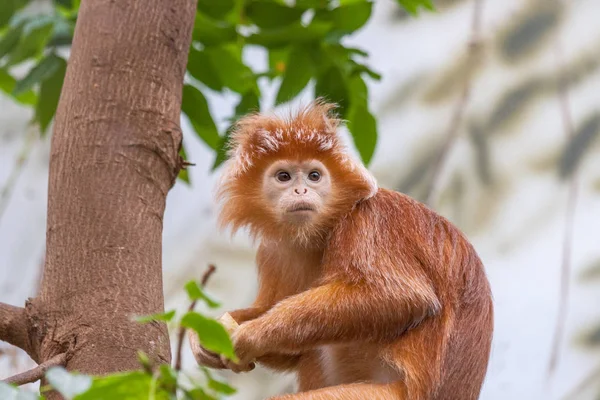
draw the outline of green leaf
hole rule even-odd
[[[203,390],[200,388],[195,388],[186,392],[186,397],[191,400],[217,400],[217,398],[209,395]]]
[[[105,400],[109,399],[130,400],[146,400],[150,398],[157,400],[165,400],[170,399],[169,393],[153,384],[153,378],[151,375],[141,371],[128,372],[109,375],[95,379],[90,389],[86,392],[77,396],[74,400]]]
[[[172,320],[175,315],[175,310],[171,310],[171,311],[144,316],[137,316],[134,318],[136,322],[145,323],[147,323],[155,321],[165,321],[167,322]]]
[[[287,62],[281,85],[277,94],[276,101],[276,105],[282,104],[295,98],[307,85],[310,81],[314,73],[310,55],[306,48],[299,46],[291,50]]]
[[[24,25],[22,34],[18,43],[14,49],[9,55],[7,65],[16,65],[30,58],[34,58],[40,55],[51,37],[51,33],[53,29],[55,20],[52,16],[43,15],[29,19]]]
[[[197,9],[206,15],[211,17],[215,19],[222,19],[234,8],[235,4],[235,0],[198,0]]]
[[[252,70],[242,62],[240,49],[235,46],[221,46],[206,49],[206,51],[223,85],[240,94],[245,93],[252,89],[256,88],[256,81]]]
[[[55,69],[54,73],[42,82],[36,107],[34,119],[39,123],[42,134],[44,134],[49,124],[55,115],[59,100],[65,76],[67,64],[65,60],[60,59],[60,65]]]
[[[248,114],[252,112],[256,112],[260,111],[259,96],[255,91],[249,91],[242,96],[238,104],[235,109],[235,114],[236,118]]]
[[[375,80],[381,80],[381,75],[372,70],[365,65],[357,63],[353,61],[351,61],[351,73],[354,74],[358,74],[365,73]]]
[[[182,111],[188,118],[197,135],[212,149],[216,149],[220,138],[218,131],[208,107],[208,102],[200,90],[190,85],[184,85],[183,92]]]
[[[37,101],[37,95],[31,90],[17,96],[13,96],[13,91],[16,85],[16,79],[11,76],[6,70],[0,68],[0,90],[10,96],[18,102],[25,105],[35,105]]]
[[[189,185],[190,184],[189,171],[185,168],[181,168],[179,172],[178,177],[180,179],[184,182]],[[180,150],[179,153],[183,160],[187,160],[187,154],[183,142]]]
[[[377,142],[377,124],[375,119],[366,106],[361,104],[353,104],[350,108],[348,114],[348,128],[351,134],[357,149],[365,165],[369,165],[375,150]]]
[[[430,11],[435,11],[435,7],[433,5],[432,0],[397,0],[400,6],[401,6],[408,12],[414,16],[418,15],[419,9],[421,7]]]
[[[221,307],[219,303],[213,300],[205,294],[203,290],[200,286],[196,281],[190,281],[185,285],[185,289],[188,295],[191,300],[201,300],[205,302],[210,308],[216,308]]]
[[[178,378],[177,372],[168,364],[163,364],[159,366],[160,376],[160,382],[161,386],[165,388],[167,391],[172,392],[176,391],[177,388]]]
[[[237,392],[236,389],[224,382],[214,379],[210,371],[206,368],[202,368],[203,373],[204,372],[205,376],[208,381],[208,386],[216,392],[225,394],[226,395],[231,395]]]
[[[63,59],[53,54],[45,57],[35,66],[28,73],[22,80],[18,81],[13,91],[13,95],[17,96],[31,89],[35,85],[45,80],[50,77],[63,65],[64,61]]]
[[[27,0],[3,0],[2,6],[0,8],[0,28],[4,27],[10,20],[17,11],[27,5]]]
[[[227,158],[227,150],[232,128],[233,130],[233,124],[227,128],[225,135],[221,139],[218,146],[217,151],[216,157],[212,167],[213,171],[219,167]]]
[[[234,352],[233,345],[228,333],[222,325],[218,322],[216,320],[207,318],[195,312],[189,312],[181,319],[181,325],[194,330],[198,335],[200,343],[205,349],[221,354],[234,361],[238,360]]]
[[[256,91],[250,91],[242,96],[238,104],[235,109],[235,115],[233,119],[236,119],[247,114],[260,111],[259,97]],[[230,125],[226,131],[224,136],[220,140],[215,161],[211,169],[214,170],[220,166],[227,158],[227,148],[231,132],[233,125]]]
[[[62,367],[53,367],[48,370],[46,374],[46,378],[51,386],[68,399],[72,399],[76,396],[87,391],[92,385],[92,378],[86,375],[72,374],[68,372]]]
[[[249,2],[245,10],[245,15],[255,24],[261,28],[268,29],[279,28],[295,22],[299,22],[304,10],[297,8],[289,7],[284,4],[278,3],[271,0],[260,0]]]
[[[316,21],[304,27],[301,23],[295,23],[281,28],[269,30],[263,30],[250,36],[246,39],[247,43],[260,45],[269,48],[283,47],[290,44],[313,42],[321,41],[327,34],[333,25],[329,22]]]
[[[269,70],[274,72],[276,76],[277,75],[281,75],[285,72],[289,56],[290,50],[289,48],[274,48],[268,50],[268,58]]]
[[[354,32],[366,24],[371,15],[373,2],[367,1],[361,1],[339,6],[333,10],[332,9],[331,15],[334,25],[334,29],[346,33]]]
[[[5,400],[38,400],[41,398],[37,394],[14,387],[8,384],[4,383],[0,381],[0,399]]]
[[[19,42],[23,31],[23,23],[22,23],[12,27],[7,31],[6,31],[0,39],[0,59],[1,59],[12,51]]]
[[[353,75],[349,80],[348,87],[352,105],[361,105],[367,108],[368,104],[368,89],[363,79],[360,75]]]
[[[219,92],[223,90],[224,86],[214,65],[209,55],[206,51],[200,51],[191,47],[188,59],[187,69],[191,76],[204,84],[211,89]]]
[[[235,27],[227,22],[217,21],[208,18],[201,13],[197,13],[193,30],[193,40],[202,43],[207,46],[212,46],[222,44],[228,42],[234,42],[237,38],[237,32]]]
[[[315,97],[322,97],[329,101],[337,104],[340,116],[345,117],[348,105],[348,92],[343,74],[338,67],[332,66],[323,73],[318,76],[315,87]]]

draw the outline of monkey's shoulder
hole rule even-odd
[[[439,217],[436,213],[423,204],[407,195],[399,192],[383,188],[379,188],[377,192],[373,196],[358,202],[347,217],[351,219],[367,219],[373,221],[380,221],[385,224],[388,224],[394,220],[404,220],[405,223],[410,222],[415,219],[417,220],[425,218],[429,219]]]
[[[359,201],[351,211],[340,220],[334,231],[334,235],[359,235],[363,238],[377,237],[381,239],[385,237],[396,240],[401,240],[409,242],[425,240],[430,240],[436,231],[453,232],[453,236],[462,236],[459,230],[449,221],[420,202],[405,194],[387,189],[379,188],[375,195],[369,198]]]

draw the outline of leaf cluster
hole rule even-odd
[[[225,151],[233,121],[249,112],[261,110],[261,81],[278,86],[276,106],[291,101],[307,88],[312,88],[315,96],[338,104],[340,117],[346,120],[355,145],[363,161],[367,164],[371,161],[377,142],[377,124],[368,107],[367,79],[378,80],[382,77],[366,64],[367,52],[344,44],[344,39],[366,25],[371,17],[374,2],[370,0],[296,0],[292,2],[280,0],[199,0],[196,14],[183,94],[182,110],[198,138],[215,152],[214,170],[226,159]],[[71,46],[80,0],[53,0],[51,13],[35,14],[28,7],[32,0],[5,0],[5,4],[0,9],[0,89],[17,102],[35,108],[34,123],[39,124],[42,134],[46,131],[56,112],[67,64],[61,48]],[[238,98],[235,108],[227,121],[215,121],[207,97],[234,94]],[[251,47],[264,49],[266,69],[256,71],[245,62],[244,52]],[[421,8],[433,10],[432,0],[397,0],[398,4],[415,16]],[[13,68],[21,65],[30,66],[26,75],[18,80],[14,77]],[[190,181],[184,169],[179,176],[183,181]],[[217,126],[227,126],[222,131]],[[185,147],[180,154],[185,156]]]
[[[40,395],[11,386],[0,382],[0,398],[16,400],[39,400],[44,398],[43,394],[49,390],[57,390],[66,400],[105,400],[112,399],[135,400],[161,399],[168,400],[216,400],[235,393],[235,389],[224,382],[214,377],[208,369],[201,367],[203,379],[196,381],[167,364],[153,365],[148,356],[140,351],[138,355],[140,369],[97,377],[67,372],[64,368],[56,367],[49,369],[45,376],[48,383],[48,387],[42,387]],[[225,328],[216,320],[194,311],[188,311],[179,319],[178,324],[194,331],[198,336],[203,347],[234,360],[236,359],[230,337]],[[191,281],[184,286],[190,301],[200,301],[210,308],[218,308],[220,304],[208,296],[197,282]],[[152,321],[173,322],[177,312],[171,310],[163,313],[135,318],[140,323],[148,323]]]

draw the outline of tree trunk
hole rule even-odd
[[[27,302],[26,311],[0,307],[0,338],[23,348],[39,363],[66,351],[68,355],[67,368],[90,374],[101,374],[138,368],[136,351],[143,350],[158,362],[170,362],[170,344],[165,323],[141,325],[131,320],[132,316],[162,312],[164,307],[161,262],[163,217],[167,193],[174,183],[181,164],[178,152],[182,138],[179,126],[182,87],[196,8],[196,0],[86,0],[81,3],[68,67],[57,113],[51,146],[46,253],[45,263],[39,297]]]

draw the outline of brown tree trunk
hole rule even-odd
[[[166,326],[161,323],[141,325],[131,320],[131,316],[155,313],[164,310],[161,261],[163,217],[167,193],[174,183],[181,164],[178,155],[181,139],[179,124],[182,87],[196,8],[196,0],[86,0],[81,3],[68,67],[57,113],[51,146],[46,255],[40,294],[28,303],[25,311],[0,305],[0,338],[25,349],[39,363],[68,351],[67,369],[90,374],[100,374],[138,368],[136,350],[144,351],[157,361],[170,362],[170,346]]]

